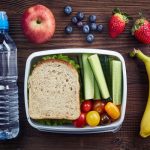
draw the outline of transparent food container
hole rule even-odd
[[[36,52],[31,54],[28,58],[26,64],[25,72],[24,87],[25,107],[27,119],[30,125],[35,128],[41,131],[50,132],[60,133],[75,134],[88,134],[92,133],[111,132],[115,132],[119,130],[123,122],[125,115],[126,106],[127,98],[127,83],[126,68],[124,59],[120,53],[114,51],[98,49],[90,49],[84,48],[86,49],[80,48],[75,48],[71,49],[59,49],[42,51]],[[53,126],[43,125],[31,119],[28,112],[28,78],[31,72],[32,67],[35,63],[36,62],[41,59],[41,57],[48,55],[55,54],[77,55],[79,55],[83,53],[89,53],[93,54],[106,55],[115,57],[119,60],[120,60],[122,64],[123,82],[122,86],[123,92],[122,96],[121,115],[119,119],[112,123],[107,125],[103,125],[94,127],[87,126],[83,128],[77,128],[70,124],[71,125],[65,125]]]

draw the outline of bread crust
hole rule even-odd
[[[57,62],[67,65],[77,76],[78,74],[78,73],[76,69],[73,67],[75,66],[73,66],[67,62],[66,61],[57,59],[49,58],[50,59],[40,61],[33,70],[32,72],[33,73],[33,72],[35,69],[36,68],[40,67],[42,64],[50,62],[54,62],[53,63]],[[79,79],[79,76],[78,77]],[[32,75],[32,74],[31,74],[31,75]]]
[[[33,114],[34,109],[33,111],[32,109],[34,108],[29,105],[29,116],[33,119],[61,119],[74,120],[78,118],[80,114],[80,88],[79,79],[79,75],[77,71],[74,67],[75,66],[73,66],[67,62],[63,60],[53,59],[49,59],[47,60],[43,60],[37,64],[35,68],[33,69],[32,73],[29,78],[29,101],[32,101],[31,97],[30,99],[32,93],[31,90],[32,86],[31,83],[32,85],[31,80],[30,82],[32,76],[36,70],[37,69],[43,65],[43,64],[52,63],[59,63],[63,64],[68,67],[70,71],[74,74],[75,78],[76,76],[78,81],[77,85],[76,85],[78,90],[76,92],[78,93],[76,93],[78,96],[77,100],[76,98],[77,112],[75,113],[79,114],[74,117],[67,115],[69,116],[65,116],[61,117],[59,115],[54,117],[44,116],[40,117],[42,116],[36,116],[36,118]],[[70,113],[68,112],[67,112],[68,114]]]

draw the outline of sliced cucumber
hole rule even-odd
[[[118,60],[112,60],[111,63],[112,80],[112,96],[113,102],[115,105],[119,105],[121,104],[122,96],[122,65],[120,61]]]
[[[102,68],[99,58],[97,54],[96,54],[89,56],[88,59],[90,63],[92,69],[97,82],[99,88],[103,99],[108,99],[110,96],[106,82]]]
[[[110,92],[110,97],[112,95],[111,91],[112,92],[111,86],[112,87],[111,71],[110,68],[110,61],[113,59],[109,56],[107,55],[100,55],[99,59],[100,57],[100,61],[102,66],[103,72],[105,77],[109,92]]]
[[[94,99],[97,100],[101,99],[100,91],[97,83],[96,79],[94,79]]]
[[[82,55],[79,55],[78,59],[80,66],[80,70],[82,78],[83,78],[83,73],[84,75],[83,68]]]
[[[89,99],[93,99],[94,97],[94,77],[91,67],[89,63],[88,58],[90,55],[91,54],[82,54],[82,59],[83,69],[83,73],[84,79],[83,77],[84,81],[84,94],[85,100]]]
[[[79,79],[80,83],[80,97],[81,101],[84,100],[84,85],[83,78],[84,80],[83,72],[83,68],[82,59],[82,55],[79,55],[78,58],[78,60],[80,67],[79,73],[80,77]]]

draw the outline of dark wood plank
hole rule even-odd
[[[0,2],[0,10],[5,10],[8,14],[10,22],[10,34],[17,44],[18,50],[18,56],[19,78],[18,83],[19,87],[20,119],[20,133],[18,138],[10,141],[0,142],[0,150],[36,150],[47,150],[51,149],[55,150],[64,149],[79,150],[83,149],[90,150],[97,150],[102,149],[106,150],[110,149],[115,150],[131,150],[129,149],[137,150],[150,150],[150,138],[145,139],[139,138],[139,133],[140,121],[145,107],[148,94],[148,81],[145,69],[143,64],[129,58],[128,52],[134,48],[141,48],[145,53],[150,55],[150,46],[138,43],[131,35],[131,28],[134,21],[130,21],[124,33],[119,38],[111,39],[108,35],[107,23],[113,8],[118,7],[127,12],[135,18],[137,18],[139,11],[143,12],[146,17],[150,19],[150,15],[149,11],[150,7],[150,0],[128,0],[124,1],[100,0],[82,0],[78,1],[72,0],[29,0],[8,0],[10,1],[2,0]],[[99,48],[113,50],[120,52],[124,57],[126,61],[128,80],[128,98],[126,116],[121,129],[116,134],[108,133],[85,135],[71,135],[48,133],[39,132],[28,125],[26,118],[24,104],[24,98],[23,91],[25,63],[27,58],[32,52],[49,49],[68,48],[71,47],[76,47]],[[36,45],[29,42],[23,35],[20,22],[22,14],[26,8],[39,3],[51,8],[56,18],[56,31],[52,40],[42,45]],[[66,17],[63,13],[63,7],[68,4],[72,5],[74,10],[73,15],[78,11],[84,11],[87,15],[92,14],[96,14],[98,18],[98,22],[103,24],[105,28],[103,34],[96,34],[96,38],[94,44],[86,44],[84,35],[79,30],[75,30],[74,34],[67,36],[64,33],[64,26],[69,23],[71,17]]]

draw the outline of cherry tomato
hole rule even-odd
[[[115,120],[119,118],[120,117],[120,113],[119,109],[116,105],[111,102],[108,102],[105,106],[105,110],[110,117]]]
[[[91,100],[86,100],[82,102],[81,107],[81,111],[84,112],[88,112],[92,109],[92,105],[93,105]]]
[[[118,109],[121,110],[121,105],[117,105]]]
[[[99,122],[103,125],[112,123],[111,122],[111,120],[109,116],[105,113],[101,114],[101,118],[100,116],[101,121]]]
[[[100,122],[100,116],[98,112],[96,111],[91,111],[87,113],[86,117],[86,121],[89,126],[93,127],[97,126]]]
[[[102,114],[105,110],[105,103],[100,100],[94,100],[93,109],[94,110],[98,112],[100,114]]]
[[[80,127],[84,127],[86,124],[86,113],[81,112],[81,113],[78,119],[74,120],[73,122],[74,126],[80,128]]]

